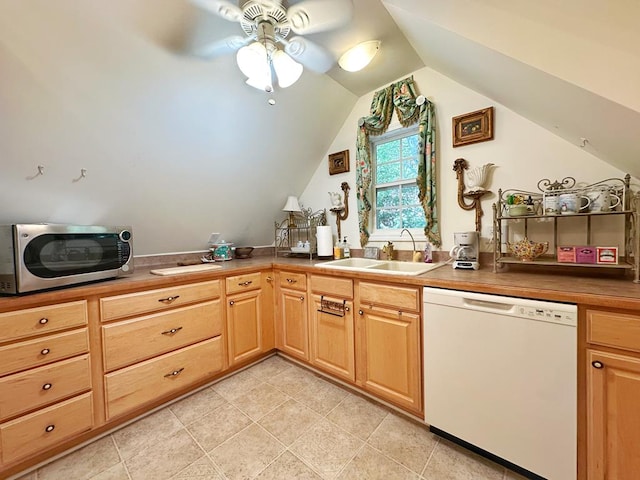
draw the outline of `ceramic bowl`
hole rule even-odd
[[[531,241],[525,237],[525,238],[518,242],[514,243],[507,243],[510,252],[516,257],[525,262],[528,261],[532,261],[539,256],[547,252],[549,246],[549,242],[537,242]]]
[[[248,258],[252,255],[251,254],[254,249],[254,247],[236,247],[235,250],[235,258]]]
[[[510,205],[509,208],[509,216],[521,216],[528,215],[530,212],[527,205],[525,204],[518,204],[516,205]]]

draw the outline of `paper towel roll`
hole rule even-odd
[[[316,236],[317,234],[317,255],[320,257],[329,256],[333,256],[333,240],[331,226],[318,226]]]

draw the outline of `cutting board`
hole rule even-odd
[[[222,268],[220,265],[210,264],[200,264],[196,265],[192,265],[173,267],[169,268],[157,269],[151,270],[150,273],[157,275],[173,275],[187,273],[200,272]]]

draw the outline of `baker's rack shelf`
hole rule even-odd
[[[640,192],[633,193],[630,188],[630,174],[623,178],[610,178],[593,184],[576,187],[574,178],[568,177],[561,182],[551,182],[545,179],[538,182],[538,192],[513,189],[498,191],[498,201],[493,204],[493,226],[494,272],[498,271],[508,264],[529,265],[552,267],[557,266],[568,267],[633,270],[634,276],[634,283],[640,283]],[[592,246],[592,223],[593,219],[613,216],[624,216],[624,245],[619,249],[618,264],[559,262],[557,258],[558,233],[565,218],[582,218],[585,223],[584,233],[585,245]],[[539,257],[532,261],[525,262],[502,251],[503,247],[503,225],[515,221],[524,222],[524,237],[528,237],[529,221],[550,221],[552,228],[552,239],[550,239],[549,254]],[[581,195],[605,186],[620,197],[620,205],[614,209],[604,212],[566,213],[545,213],[545,197],[569,193]],[[510,215],[510,206],[508,200],[511,197],[523,199],[526,206],[526,212],[518,215]]]
[[[280,222],[275,222],[275,257],[309,257],[311,260],[317,253],[316,227],[327,224],[326,210],[321,210],[314,212],[310,209],[304,209],[300,212],[295,212],[291,216]],[[301,241],[303,246],[298,246]]]

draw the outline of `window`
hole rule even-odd
[[[419,161],[419,143],[417,127],[398,129],[388,134],[375,137],[371,137],[371,152],[373,172],[372,178],[374,195],[373,206],[375,233],[393,233],[404,228],[413,229],[424,229],[426,223],[423,209],[418,196],[419,190],[416,183]]]

